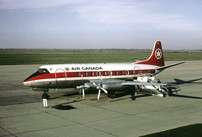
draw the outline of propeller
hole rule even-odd
[[[92,87],[99,89],[98,90],[97,100],[101,99],[100,98],[101,92],[102,91],[107,94],[108,94],[108,91],[107,90],[103,88],[102,83],[102,79],[101,77],[100,82],[95,83],[97,82],[92,82],[84,83],[84,85],[78,86],[75,88],[79,89],[79,92],[82,93],[83,99],[85,99],[85,89]]]
[[[87,86],[83,85],[75,87],[78,89],[79,89],[79,93],[81,94],[82,92],[82,96],[84,100],[85,98],[85,88],[89,88]]]
[[[99,85],[94,82],[93,81],[93,85],[98,89],[98,93],[97,100],[99,100],[101,93],[101,91],[106,92],[104,93],[108,94],[108,91],[102,87],[102,83]]]

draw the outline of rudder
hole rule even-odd
[[[135,63],[137,64],[146,64],[150,65],[163,66],[165,65],[164,60],[163,51],[162,46],[160,41],[156,41],[154,44],[154,46],[151,54],[149,58],[146,60],[138,62]]]

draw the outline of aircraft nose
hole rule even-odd
[[[33,73],[32,75],[28,77],[23,81],[23,85],[26,86],[31,87],[32,83],[32,81]]]
[[[31,86],[31,83],[26,81],[23,81],[23,85],[29,87]]]

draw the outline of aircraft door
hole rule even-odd
[[[142,69],[141,71],[140,67],[136,66],[134,68],[134,75],[138,75],[142,74]]]
[[[57,83],[61,81],[61,82],[66,80],[67,78],[67,74],[65,70],[61,68],[57,68],[59,69],[56,69],[55,73],[55,77],[56,83]]]

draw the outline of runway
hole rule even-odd
[[[82,95],[76,94],[74,89],[51,90],[50,93],[51,98],[48,102],[50,108],[43,108],[41,100],[41,92],[34,91],[22,85],[22,81],[36,70],[41,65],[18,65],[0,66],[0,136],[3,137],[53,137],[57,136],[64,137],[88,137],[92,136],[101,137],[130,137],[143,136],[149,134],[198,123],[202,123],[202,111],[201,107],[202,103],[202,61],[187,61],[186,63],[166,70],[155,77],[160,78],[162,82],[173,82],[176,78],[184,81],[179,84],[181,90],[178,95],[164,98],[153,96],[138,96],[136,100],[132,101],[129,95],[123,96],[119,98],[109,99],[106,95],[102,94],[100,100],[96,101],[96,94],[87,94],[85,100],[82,100]],[[171,64],[175,62],[166,62],[166,64]]]

